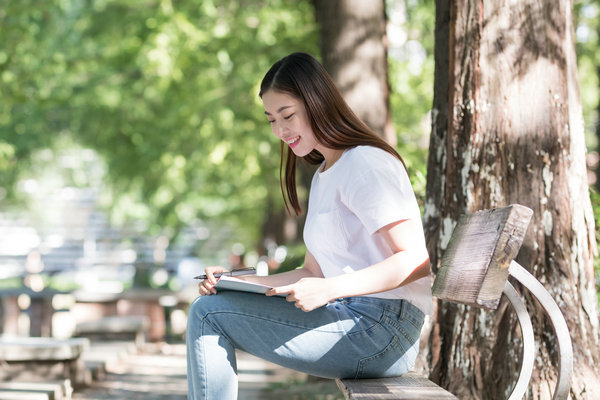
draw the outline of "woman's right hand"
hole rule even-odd
[[[219,279],[214,276],[215,273],[220,273],[228,271],[224,267],[218,266],[210,266],[205,268],[204,273],[207,277],[207,278],[199,282],[199,293],[201,296],[206,295],[216,294],[217,292],[214,287]]]

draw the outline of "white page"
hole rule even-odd
[[[215,286],[215,288],[219,289],[230,290],[242,291],[261,294],[265,294],[272,287],[256,283],[249,282],[233,277],[225,276],[220,277]],[[287,294],[282,295],[277,295],[283,297],[287,296]]]

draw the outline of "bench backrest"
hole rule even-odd
[[[533,214],[533,210],[521,205],[516,204],[501,208],[481,211],[461,216],[458,221],[443,257],[433,285],[433,295],[440,299],[493,310],[497,307],[508,277],[508,267],[519,251],[528,226]]]

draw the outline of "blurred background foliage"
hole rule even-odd
[[[0,208],[28,208],[43,216],[43,204],[32,204],[27,196],[32,185],[48,184],[100,188],[99,200],[117,226],[143,220],[148,234],[174,237],[182,228],[198,221],[209,221],[233,228],[233,240],[253,249],[262,238],[261,232],[268,213],[283,207],[279,185],[279,143],[270,131],[257,92],[262,76],[273,62],[292,51],[305,51],[318,55],[318,31],[311,2],[307,0],[90,0],[0,0]],[[392,118],[398,134],[398,149],[407,162],[418,197],[424,198],[429,131],[429,115],[433,94],[435,2],[431,0],[387,0]],[[599,39],[599,2],[590,0],[575,2],[581,92],[590,154],[597,154]]]
[[[593,154],[598,152],[598,140],[599,130],[598,117],[600,86],[599,76],[600,72],[600,1],[596,0],[588,1],[575,1],[576,46],[579,74],[581,100],[583,108],[586,133],[586,141],[589,151]],[[590,181],[597,182],[594,176]]]
[[[0,106],[0,163],[4,202],[24,201],[15,184],[26,177],[43,179],[32,166],[47,161],[47,167],[58,167],[53,155],[72,145],[98,153],[105,173],[101,201],[110,210],[115,223],[124,224],[133,219],[146,221],[150,233],[167,232],[171,235],[194,220],[216,218],[236,225],[242,242],[257,238],[265,208],[270,196],[279,197],[278,168],[279,144],[271,134],[257,97],[257,84],[268,67],[291,49],[315,52],[317,40],[310,3],[294,1],[199,1],[173,2],[169,0],[44,1],[27,0],[0,2],[0,76],[3,102]],[[76,186],[88,185],[91,178],[80,165],[70,165],[68,184]]]

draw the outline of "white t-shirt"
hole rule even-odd
[[[378,148],[369,146],[359,146],[345,151],[339,160],[322,173],[323,165],[317,171],[312,179],[307,216],[304,231],[304,240],[308,250],[313,254],[326,278],[365,268],[379,262],[393,254],[384,239],[377,231],[388,224],[401,220],[410,219],[421,222],[420,211],[407,173],[401,162],[391,154]],[[426,277],[393,290],[368,295],[374,297],[392,299],[405,299],[421,309],[426,314],[432,314],[432,300],[430,278]]]

